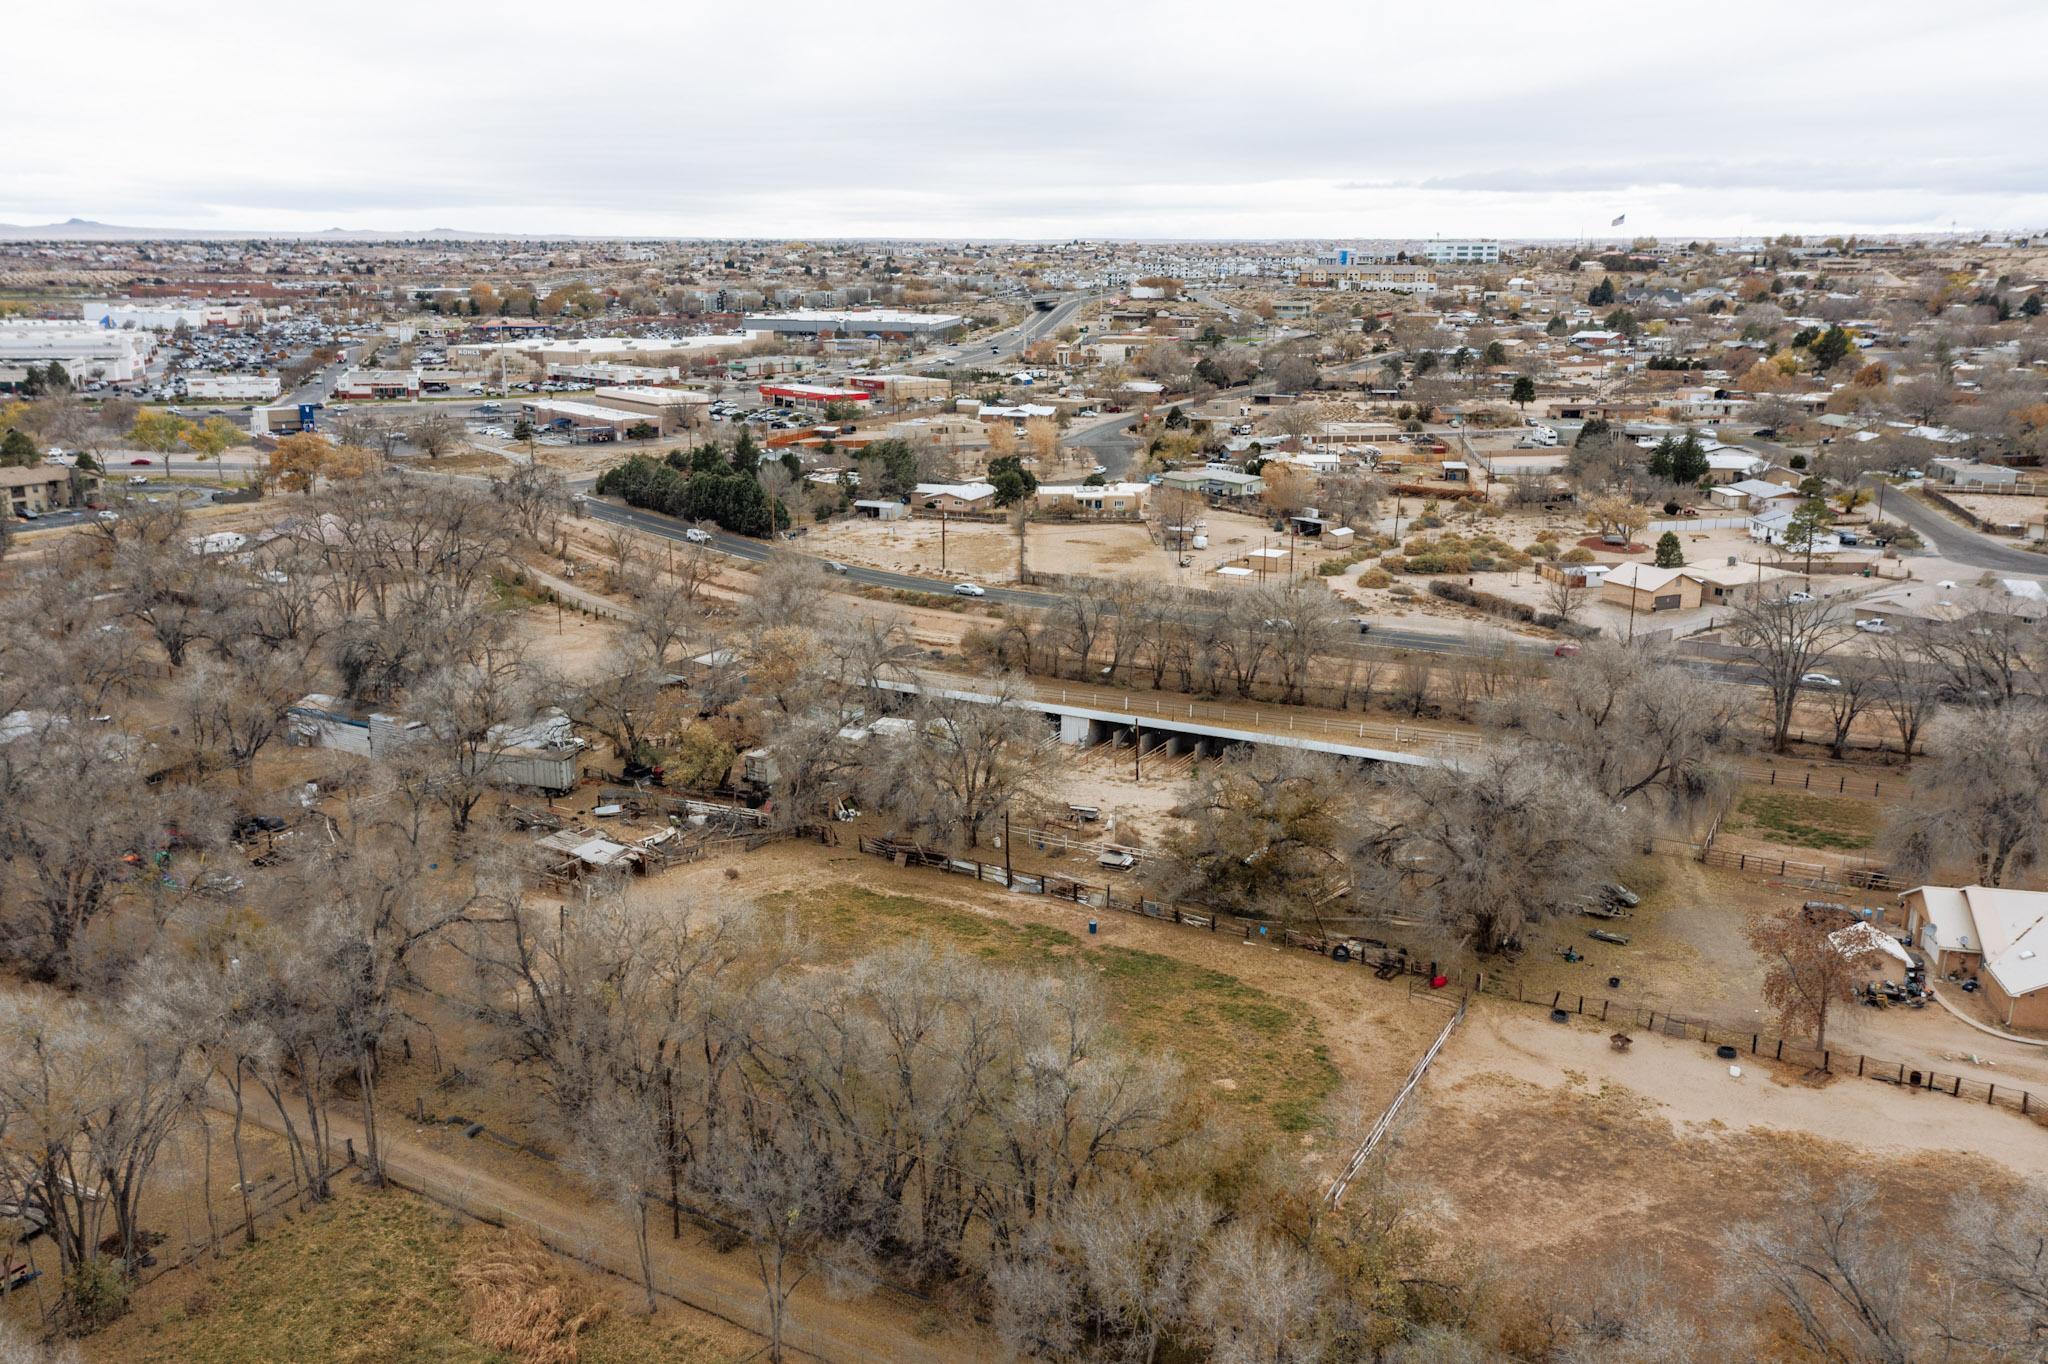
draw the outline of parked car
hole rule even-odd
[[[1894,632],[1893,627],[1881,618],[1858,619],[1854,623],[1856,628],[1861,631],[1873,634],[1885,634]]]
[[[955,585],[953,589],[955,595],[978,598],[986,595],[986,589],[974,583],[961,582]]]
[[[1784,600],[1789,603],[1811,603],[1816,599],[1812,593],[1804,591],[1794,591],[1787,594]]]

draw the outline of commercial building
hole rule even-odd
[[[864,389],[800,383],[769,383],[757,386],[760,395],[766,402],[807,410],[821,411],[833,404],[865,405],[871,401],[872,395]]]
[[[15,320],[0,322],[0,366],[46,366],[53,361],[61,365],[74,382],[132,383],[141,378],[157,342],[148,332],[104,327],[69,321]]]
[[[115,329],[128,328],[144,330],[172,331],[182,325],[189,329],[240,326],[246,321],[261,321],[265,315],[264,309],[255,303],[200,299],[167,299],[131,301],[118,300],[85,302],[79,305],[81,321],[91,325]]]
[[[673,382],[680,378],[679,366],[651,366],[606,362],[586,362],[570,363],[550,362],[546,368],[547,376],[552,379],[601,385],[627,386],[640,385],[658,385]]]
[[[2048,893],[1980,886],[1947,887],[1929,885],[1906,892],[1900,897],[1909,939],[1930,959],[1930,978],[1959,973],[1977,978],[1998,1019],[2009,1027],[2048,1028]]]
[[[1490,240],[1435,240],[1424,245],[1417,254],[1435,264],[1494,264],[1500,262],[1501,256],[1499,241]]]
[[[281,381],[277,375],[260,374],[213,373],[190,372],[182,376],[181,383],[186,398],[198,400],[269,401],[281,396]]]
[[[941,402],[951,396],[952,383],[944,378],[915,375],[884,374],[852,376],[847,381],[850,386],[862,389],[884,402],[898,406],[927,402]]]
[[[656,426],[660,434],[667,435],[688,427],[707,425],[711,399],[707,394],[683,389],[635,385],[597,388],[592,395],[595,405],[638,416]]]
[[[630,431],[643,426],[659,429],[659,419],[642,412],[625,410],[619,407],[566,399],[542,398],[521,403],[521,412],[537,427],[552,427],[568,431],[572,439],[582,442],[602,442],[625,438]]]
[[[746,314],[741,324],[744,331],[808,337],[871,337],[896,340],[940,337],[964,327],[966,319],[956,315],[885,309],[862,309],[840,310],[806,309],[775,313]]]
[[[415,370],[350,369],[336,381],[332,396],[341,399],[401,399],[418,398],[420,391],[420,374]]]

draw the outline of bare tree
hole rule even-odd
[[[1582,774],[1610,804],[1624,804],[1649,791],[1658,795],[1667,810],[1680,813],[1694,809],[1727,787],[1714,752],[1728,732],[1735,702],[1726,695],[1726,689],[1647,650],[1610,642],[1593,642],[1545,687],[1525,689],[1507,706],[1504,717],[1542,743],[1553,745],[1570,769]]]
[[[1910,759],[1919,745],[1921,732],[1938,710],[1938,684],[1928,676],[1915,645],[1890,632],[1873,637],[1869,663],[1876,672],[1877,703],[1890,719],[1900,741],[1901,752]]]
[[[1882,1232],[1876,1217],[1877,1190],[1868,1180],[1850,1179],[1825,1192],[1809,1188],[1791,1193],[1778,1220],[1741,1228],[1729,1238],[1730,1255],[1788,1316],[1798,1339],[1814,1358],[1863,1364],[1912,1364],[1921,1358],[1932,1316],[1921,1311],[1913,1279],[1909,1238]]]
[[[1041,717],[1019,703],[1018,684],[1007,676],[984,680],[980,685],[989,700],[962,700],[921,692],[911,713],[916,730],[896,756],[886,808],[915,829],[950,841],[957,836],[968,848],[978,846],[988,824],[1038,789],[1047,761],[1041,746],[1048,736]]]
[[[1599,791],[1578,774],[1560,771],[1545,752],[1526,746],[1494,746],[1458,765],[1405,768],[1394,775],[1396,799],[1388,809],[1373,812],[1360,854],[1354,859],[1353,896],[1362,905],[1398,903],[1420,909],[1446,932],[1488,953],[1519,940],[1528,926],[1571,909],[1611,868],[1626,844],[1620,816]]]
[[[1166,843],[1152,873],[1161,896],[1213,905],[1239,914],[1288,922],[1313,916],[1319,906],[1343,889],[1350,858],[1362,837],[1357,817],[1362,802],[1358,779],[1331,759],[1296,749],[1261,746],[1237,752],[1199,772],[1175,813],[1182,822]]]
[[[1946,711],[1928,726],[1930,758],[1915,784],[1915,799],[1895,811],[1884,836],[1899,870],[1907,875],[1925,875],[1947,862],[1966,860],[1977,883],[1998,887],[2036,863],[2048,825],[2048,707],[2022,699],[1997,707]]]
[[[1761,599],[1737,608],[1729,619],[1730,633],[1767,688],[1773,711],[1772,751],[1786,752],[1790,728],[1807,673],[1849,638],[1850,628],[1838,610],[1824,599],[1798,601],[1787,597]]]

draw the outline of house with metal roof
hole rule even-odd
[[[1909,936],[1927,957],[1936,977],[1959,973],[1977,980],[1998,1018],[2008,1026],[2048,1030],[2048,893],[1975,885],[1951,887],[1929,885],[1905,892],[1900,898]]]

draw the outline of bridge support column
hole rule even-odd
[[[1087,746],[1095,742],[1095,722],[1084,716],[1061,714],[1059,718],[1059,738],[1062,743],[1073,746]]]

